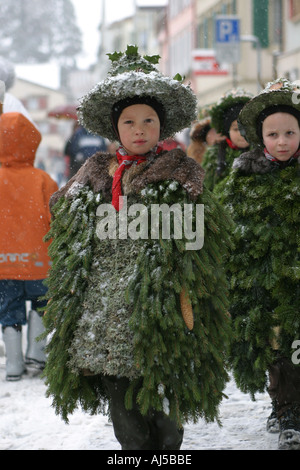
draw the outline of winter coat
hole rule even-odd
[[[122,178],[123,193],[127,198],[128,207],[135,203],[142,204],[150,211],[153,204],[194,204],[205,204],[204,245],[194,250],[186,250],[186,239],[153,239],[149,236],[144,238],[99,239],[98,230],[100,204],[111,204],[112,177],[118,165],[116,156],[98,153],[89,159],[74,177],[51,198],[52,226],[48,236],[54,238],[49,251],[53,261],[48,282],[49,301],[44,319],[47,333],[51,335],[45,372],[49,395],[53,395],[56,409],[65,418],[80,404],[86,410],[93,412],[105,410],[108,398],[99,377],[103,375],[127,377],[132,385],[127,394],[127,406],[130,407],[134,387],[138,386],[138,401],[143,415],[151,408],[164,411],[181,426],[183,421],[203,417],[209,420],[217,419],[222,390],[228,378],[225,357],[230,335],[230,327],[227,312],[227,281],[222,263],[230,246],[230,219],[209,191],[202,191],[203,169],[179,148],[162,153],[126,170]],[[192,308],[194,325],[188,327],[183,318],[183,313]]]
[[[299,233],[300,212],[299,163],[297,159],[292,159],[286,164],[269,161],[261,150],[253,150],[243,154],[234,161],[232,171],[224,187],[222,198],[236,224],[234,235],[235,248],[229,259],[230,293],[230,312],[232,317],[234,330],[231,357],[235,376],[241,389],[252,394],[263,391],[267,388],[268,369],[278,354],[291,359],[293,352],[292,343],[300,338],[299,306],[300,308],[299,265]]]
[[[107,146],[104,138],[100,136],[93,134],[89,133],[86,129],[81,126],[79,126],[71,137],[68,141],[65,148],[65,153],[70,159],[70,169],[69,178],[75,175],[80,168],[87,159],[94,154],[99,151],[106,151]]]
[[[207,148],[206,137],[207,132],[210,128],[210,118],[207,118],[193,124],[190,134],[191,141],[187,149],[187,155],[192,158],[200,164],[202,163],[203,157]]]
[[[45,279],[48,271],[50,262],[47,252],[47,245],[43,242],[43,238],[49,230],[51,214],[48,207],[50,196],[59,188],[47,173],[34,167],[35,154],[41,139],[41,135],[34,125],[24,116],[19,113],[13,112],[0,115],[0,122],[0,268],[0,279],[29,280]]]

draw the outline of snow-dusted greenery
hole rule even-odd
[[[261,137],[257,132],[257,126],[262,112],[269,107],[274,105],[278,106],[283,105],[288,106],[297,110],[300,111],[299,96],[300,90],[298,82],[291,82],[285,78],[279,78],[274,81],[268,83],[264,90],[263,90],[245,105],[239,116],[238,120],[242,130],[243,134],[251,145],[262,148],[264,147]]]
[[[253,99],[253,94],[248,91],[241,88],[229,90],[221,96],[217,102],[211,107],[210,112],[212,126],[216,128],[217,132],[221,133],[222,135],[226,135],[226,131],[224,127],[224,113],[232,108],[237,104],[246,104],[252,97]]]
[[[161,140],[166,139],[185,128],[190,126],[191,122],[196,118],[196,111],[197,99],[189,85],[183,84],[182,77],[178,74],[173,78],[168,77],[159,72],[155,66],[160,56],[147,56],[141,57],[136,46],[128,46],[126,52],[109,54],[112,65],[106,79],[100,82],[81,99],[79,109],[79,121],[90,131],[114,141],[116,137],[111,122],[112,106],[119,100],[136,96],[147,96],[154,97],[163,105],[165,113],[165,120],[161,130]]]
[[[208,421],[218,420],[218,409],[228,377],[226,355],[230,334],[230,322],[228,314],[227,282],[222,265],[229,250],[231,223],[224,211],[207,190],[196,202],[205,205],[205,246],[199,251],[185,251],[185,239],[179,240],[112,240],[100,241],[95,233],[97,207],[102,198],[87,187],[77,187],[70,198],[62,197],[54,207],[54,217],[48,238],[54,238],[49,248],[53,263],[48,282],[49,290],[48,295],[49,301],[45,317],[46,334],[51,336],[45,373],[48,396],[53,396],[53,405],[65,420],[79,406],[92,413],[106,411],[108,401],[99,375],[85,376],[83,369],[95,374],[119,374],[131,378],[131,384],[126,397],[126,406],[131,407],[133,388],[137,389],[141,412],[146,413],[152,408],[166,412],[180,424],[203,417]],[[138,198],[146,205],[163,201],[168,204],[189,202],[186,191],[180,186],[168,181],[148,186]],[[191,332],[186,327],[180,310],[179,295],[183,285],[187,288],[193,306],[194,327]],[[135,203],[137,195],[132,197]]]
[[[267,174],[251,174],[246,175],[233,171],[226,183],[222,197],[236,224],[234,235],[235,249],[229,260],[229,268],[231,279],[230,312],[233,320],[234,340],[231,353],[234,373],[237,383],[242,390],[253,395],[257,392],[266,390],[268,366],[275,360],[277,354],[273,347],[277,342],[281,354],[291,358],[293,353],[292,343],[300,337],[299,296],[300,265],[299,260],[300,232],[300,205],[299,168],[297,164],[281,170],[278,168]],[[279,337],[276,327],[280,327]]]
[[[215,145],[213,146],[209,146],[205,152],[202,165],[205,172],[205,183],[208,189],[212,191],[217,192],[218,190],[216,186],[219,186],[224,179],[229,175],[234,159],[241,155],[242,151],[239,149],[233,149],[228,146],[224,150],[224,161],[222,162],[219,161],[219,153],[220,151],[219,146]]]

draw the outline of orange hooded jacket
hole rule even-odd
[[[41,135],[34,125],[22,114],[15,112],[11,112],[0,115],[0,279],[27,280],[36,280],[45,278],[49,269],[50,261],[47,252],[48,244],[43,242],[43,238],[50,228],[50,218],[49,201],[50,197],[58,188],[56,182],[44,171],[33,166],[36,152],[41,140]]]

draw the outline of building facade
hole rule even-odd
[[[49,118],[47,113],[58,106],[65,105],[68,101],[66,94],[62,91],[43,86],[24,79],[16,78],[14,86],[8,91],[21,101],[29,113],[32,119],[41,133],[42,139],[37,151],[35,165],[42,168],[50,174],[56,179],[58,174],[64,171],[64,159],[63,152],[65,144],[71,133],[72,127],[74,121],[54,118]]]
[[[294,80],[300,80],[300,0],[170,0],[166,3],[161,0],[158,6],[140,6],[136,0],[136,13],[112,24],[101,24],[99,30],[101,37],[97,63],[88,70],[74,70],[68,76],[68,88],[53,89],[40,86],[25,80],[17,80],[12,92],[23,101],[43,135],[42,143],[38,151],[38,162],[46,162],[46,169],[50,171],[57,156],[62,154],[65,141],[71,133],[71,122],[46,117],[48,112],[56,106],[70,101],[77,103],[79,98],[97,82],[105,77],[109,66],[107,52],[125,51],[127,44],[138,44],[140,54],[152,55],[157,54],[161,56],[159,67],[164,74],[172,76],[179,72],[191,85],[197,96],[200,107],[215,102],[222,94],[230,89],[238,86],[255,93],[261,90],[268,81],[282,76]],[[235,64],[217,62],[216,55],[215,23],[218,15],[232,15],[240,20],[240,61]]]
[[[161,26],[160,37],[161,70],[171,76],[178,72],[190,82],[199,99],[199,103],[203,105],[213,102],[229,89],[239,86],[255,93],[259,92],[270,80],[283,76],[296,80],[300,79],[300,0],[169,0],[165,15],[165,22]],[[216,48],[216,20],[219,15],[232,15],[240,20],[240,59],[238,63],[217,63],[214,59]]]

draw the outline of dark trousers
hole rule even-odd
[[[268,390],[271,399],[276,401],[276,405],[279,417],[289,408],[293,405],[296,404],[300,405],[300,366],[294,365],[290,359],[286,358],[279,358],[269,367],[269,378],[270,382]]]
[[[0,280],[0,323],[4,327],[16,325],[26,325],[26,301],[31,301],[32,310],[37,310],[38,308],[46,306],[47,302],[38,298],[46,294],[47,290],[46,286],[43,284],[43,280]]]
[[[140,413],[138,406],[134,399],[133,409],[127,410],[125,407],[125,395],[129,385],[129,380],[125,378],[118,378],[110,376],[106,376],[102,378],[111,401],[110,412],[116,438],[121,445],[122,450],[179,450],[181,446],[183,438],[183,429],[178,429],[176,423],[171,420],[162,412],[152,411],[145,416]]]

